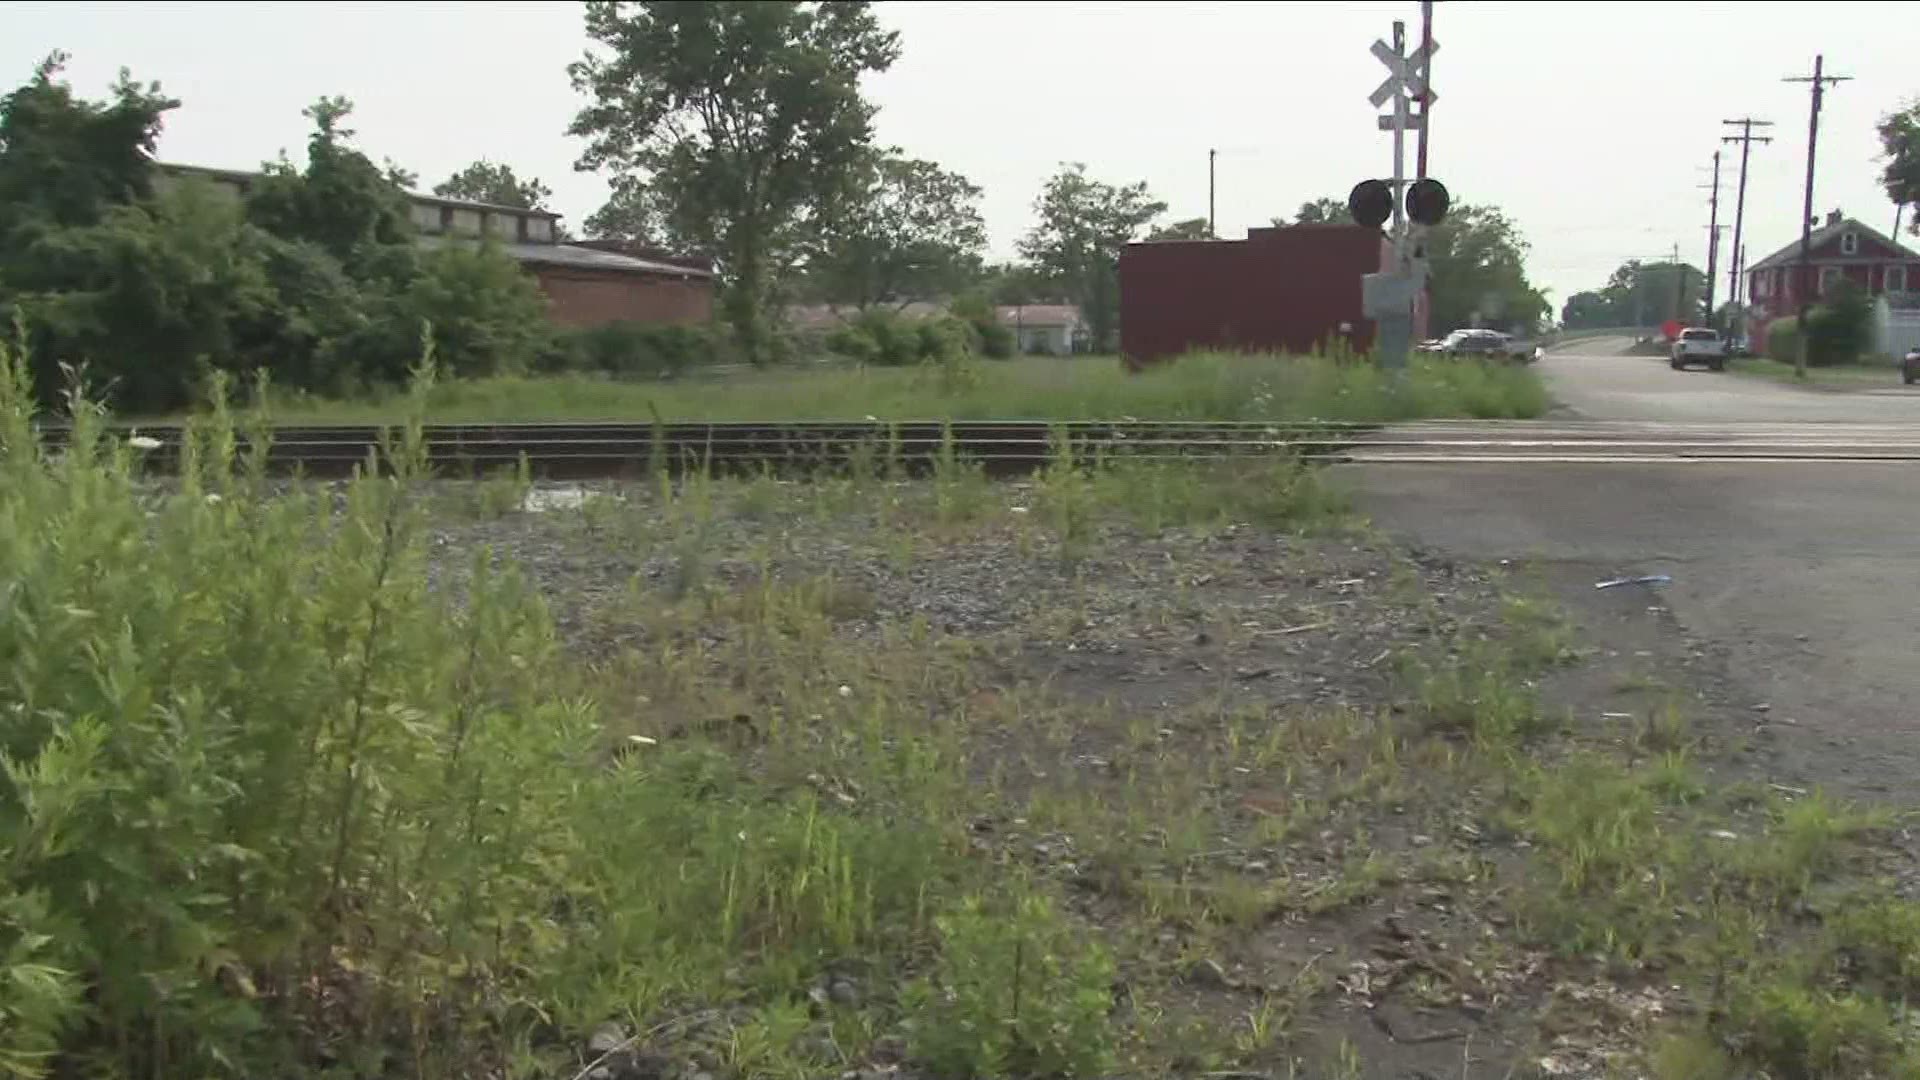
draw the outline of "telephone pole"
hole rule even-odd
[[[1818,128],[1818,121],[1827,84],[1847,81],[1852,77],[1824,75],[1824,57],[1821,53],[1816,58],[1813,74],[1808,77],[1787,77],[1781,81],[1811,83],[1811,90],[1802,237],[1797,274],[1799,314],[1796,336],[1798,347],[1795,364],[1797,377],[1805,379],[1808,353],[1808,317],[1811,305],[1810,262],[1810,239],[1813,215],[1813,197]]]
[[[1217,149],[1210,148],[1208,152],[1208,239],[1217,239],[1215,208],[1215,182]]]
[[[1682,317],[1684,306],[1684,269],[1680,257],[1680,248],[1677,242],[1673,245],[1672,260],[1673,269],[1676,280],[1676,285],[1672,319],[1677,322],[1681,322],[1683,326],[1685,321]]]
[[[1717,275],[1717,258],[1721,227],[1717,218],[1720,178],[1721,152],[1716,150],[1713,156],[1713,177],[1711,186],[1709,238],[1709,253],[1706,272],[1706,282],[1705,325],[1717,328],[1717,315],[1714,304]]]
[[[1742,134],[1735,136],[1722,136],[1723,143],[1739,142],[1742,146],[1730,273],[1730,299],[1735,302],[1740,336],[1746,337],[1745,313],[1746,309],[1741,278],[1744,267],[1743,220],[1750,148],[1753,142],[1770,143],[1771,137],[1753,135],[1753,128],[1772,126],[1771,122],[1748,117],[1736,120],[1723,120],[1723,125],[1739,126]]]

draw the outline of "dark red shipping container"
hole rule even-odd
[[[1172,358],[1191,350],[1306,352],[1340,338],[1359,352],[1371,349],[1375,324],[1361,315],[1361,277],[1381,268],[1383,237],[1382,231],[1351,224],[1322,224],[1251,229],[1245,240],[1160,241],[1131,244],[1123,250],[1119,266],[1121,351],[1130,367]]]

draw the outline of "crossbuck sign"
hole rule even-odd
[[[1380,107],[1399,94],[1418,100],[1428,93],[1427,72],[1432,55],[1439,49],[1438,41],[1429,40],[1404,58],[1385,42],[1376,39],[1370,50],[1388,69],[1389,75],[1371,95],[1369,100],[1373,106]],[[1429,105],[1437,99],[1437,94],[1424,99]]]

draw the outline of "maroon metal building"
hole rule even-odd
[[[1383,233],[1353,224],[1321,224],[1250,229],[1246,240],[1158,241],[1130,244],[1119,260],[1121,352],[1130,367],[1172,358],[1191,350],[1306,352],[1339,338],[1360,352],[1371,348],[1375,324],[1361,315],[1361,277],[1381,267]]]

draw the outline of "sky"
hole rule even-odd
[[[1584,3],[1445,0],[1435,6],[1431,170],[1460,202],[1495,205],[1511,216],[1531,246],[1528,271],[1559,306],[1571,293],[1599,286],[1622,260],[1670,256],[1706,265],[1712,154],[1723,149],[1721,222],[1732,222],[1740,147],[1721,144],[1723,118],[1772,119],[1773,144],[1753,146],[1745,210],[1748,263],[1797,238],[1806,161],[1809,88],[1780,80],[1808,73],[1824,49],[1829,73],[1853,76],[1830,92],[1820,119],[1815,214],[1838,208],[1885,233],[1895,211],[1878,185],[1876,118],[1920,94],[1920,26],[1907,3]],[[1417,41],[1419,10],[1415,1],[1335,3],[1079,3],[895,0],[877,5],[882,23],[901,33],[902,59],[867,82],[879,141],[961,173],[981,187],[994,257],[1011,257],[1041,185],[1064,162],[1084,162],[1093,177],[1117,184],[1144,180],[1175,220],[1207,214],[1207,151],[1216,149],[1219,234],[1233,238],[1320,195],[1342,197],[1359,179],[1391,175],[1391,137],[1377,130],[1368,95],[1386,74],[1368,47],[1403,19]],[[323,94],[351,97],[360,148],[417,172],[426,187],[479,157],[504,162],[554,189],[554,208],[577,226],[606,196],[606,178],[573,170],[582,145],[564,132],[581,103],[564,69],[588,47],[578,3],[139,3],[0,3],[0,80],[16,86],[51,49],[73,54],[66,73],[78,90],[99,97],[122,67],[184,101],[167,119],[158,153],[166,161],[250,169],[286,150],[298,161],[309,125],[299,111]],[[1732,230],[1721,246],[1721,295]]]

